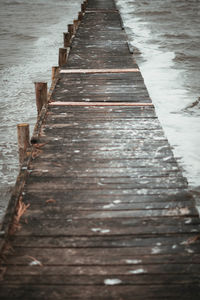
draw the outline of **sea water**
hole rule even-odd
[[[32,1],[28,0],[0,0],[0,84],[1,88],[0,97],[0,221],[4,212],[19,170],[18,164],[17,141],[17,135],[16,124],[25,122],[29,123],[31,134],[36,121],[36,109],[34,92],[34,82],[39,81],[47,81],[50,87],[51,75],[51,67],[58,64],[58,51],[59,47],[63,47],[63,33],[68,31],[67,25],[73,21],[77,16],[81,6],[82,0],[71,1],[69,0],[36,0]]]
[[[174,150],[174,154],[177,158],[190,185],[193,188],[200,186],[200,97],[200,57],[199,53],[200,45],[200,0],[116,0],[122,15],[125,27],[131,44],[152,100],[156,108],[156,112],[163,126],[166,135]]]

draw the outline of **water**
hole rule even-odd
[[[11,189],[15,182],[18,171],[18,162],[17,143],[16,124],[26,122],[30,124],[31,132],[36,121],[36,111],[34,91],[34,81],[47,81],[50,86],[51,72],[51,67],[58,64],[58,49],[63,46],[63,38],[62,33],[67,31],[67,25],[76,18],[82,2],[81,0],[72,1],[68,0],[36,0],[32,1],[26,0],[0,0],[0,84],[1,88],[0,101],[0,185],[0,219],[4,212],[9,198]]]
[[[200,186],[200,160],[199,156],[200,138],[200,103],[197,101],[200,95],[199,79],[200,75],[200,66],[199,53],[200,43],[199,39],[200,33],[199,21],[200,7],[200,0],[154,0],[150,1],[140,0],[118,0],[117,2],[121,11],[129,38],[133,46],[136,57],[160,120],[177,157],[192,188]],[[16,128],[17,123],[26,122],[31,125],[31,133],[36,120],[36,112],[34,92],[34,81],[47,81],[50,85],[51,67],[57,65],[58,55],[58,48],[62,46],[62,32],[67,31],[67,24],[72,22],[80,8],[81,0],[72,1],[68,0],[37,0],[33,1],[27,0],[0,0],[0,83],[1,87],[0,104],[0,184],[1,188],[0,197],[0,218],[4,211],[18,172],[18,162]]]
[[[200,42],[200,0],[154,0],[150,1],[144,0],[118,0],[117,2],[123,17],[124,23],[138,63],[144,77],[146,85],[156,109],[157,114],[163,126],[168,139],[174,149],[174,153],[183,169],[184,174],[187,178],[192,189],[200,186],[200,157],[199,153],[200,145],[200,87],[199,83],[200,73],[200,58],[199,54]]]

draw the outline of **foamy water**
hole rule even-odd
[[[199,77],[200,73],[199,50],[200,43],[199,38],[200,34],[199,21],[199,0],[188,1],[162,0],[145,1],[141,0],[118,0],[117,2],[121,11],[129,38],[133,46],[136,57],[160,120],[170,142],[174,147],[174,154],[178,157],[190,184],[194,186],[200,186],[200,160],[199,156],[200,136],[200,104],[190,105],[200,97]],[[31,125],[31,132],[36,121],[36,112],[34,90],[34,82],[44,80],[50,82],[52,65],[57,65],[58,55],[58,48],[63,46],[62,39],[62,32],[67,31],[67,25],[77,16],[82,0],[71,1],[67,0],[37,0],[33,1],[25,0],[0,0],[0,83],[1,87],[0,104],[0,185],[1,189],[0,196],[0,217],[4,210],[10,195],[10,189],[14,184],[18,171],[18,161],[16,127],[17,123],[26,122]]]
[[[183,169],[185,175],[188,179],[189,184],[194,187],[200,186],[200,157],[199,153],[200,145],[200,103],[198,99],[200,96],[200,87],[199,83],[200,73],[200,59],[199,55],[200,41],[200,25],[199,21],[200,13],[200,0],[164,0],[166,1],[156,0],[151,1],[143,0],[118,0],[117,2],[121,12],[127,32],[147,87],[153,102],[156,107],[156,111],[171,145],[174,147],[174,153]]]
[[[10,196],[10,192],[15,182],[18,171],[17,137],[16,124],[26,122],[30,124],[31,132],[36,121],[36,111],[34,89],[34,81],[47,81],[50,86],[51,72],[51,67],[58,64],[58,49],[63,46],[63,37],[62,33],[67,31],[67,25],[76,18],[82,2],[81,0],[72,1],[68,0],[47,0],[37,0],[33,1],[23,0],[0,0],[0,36],[1,40],[0,49],[0,84],[1,88],[0,101],[0,188],[0,219],[5,209]]]

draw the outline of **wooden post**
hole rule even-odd
[[[18,142],[19,160],[20,165],[21,165],[26,157],[26,153],[27,149],[30,145],[30,139],[29,128],[29,124],[25,123],[21,123],[23,124],[18,124],[17,127]]]
[[[87,0],[86,0],[83,2],[85,6],[85,11],[88,3],[88,1]]]
[[[69,32],[64,32],[63,34],[64,44],[64,48],[70,47],[70,43],[71,37]]]
[[[52,82],[55,80],[57,75],[58,75],[59,71],[59,67],[57,66],[53,66],[52,69]]]
[[[36,102],[36,103],[38,114],[39,114],[43,106],[43,105],[47,105],[48,101],[47,94],[47,83],[45,82],[36,82],[35,85]]]
[[[74,25],[74,35],[77,29],[78,29],[79,21],[77,20],[75,20],[73,21]]]
[[[78,21],[80,21],[81,22],[83,17],[83,13],[81,12],[79,12],[78,15]]]
[[[59,67],[64,66],[62,65],[66,64],[67,60],[67,49],[65,48],[59,48],[59,62],[58,60]]]
[[[74,25],[72,24],[68,24],[68,31],[70,35],[70,40],[73,35],[74,33]]]
[[[83,2],[81,5],[81,12],[84,13],[85,11],[85,4]]]

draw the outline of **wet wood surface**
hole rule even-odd
[[[16,193],[27,209],[21,218],[15,232],[10,234],[2,256],[0,288],[0,299],[100,299],[117,300],[140,299],[144,300],[169,299],[200,300],[200,222],[193,197],[188,190],[188,185],[175,158],[155,112],[141,73],[135,71],[138,67],[127,46],[126,34],[121,26],[121,18],[113,0],[88,0],[86,11],[82,21],[72,41],[67,63],[62,67],[45,114],[43,109],[36,126],[31,157],[26,165],[22,166],[22,173],[18,178]],[[13,214],[14,199],[10,204],[7,216]],[[19,185],[22,192],[19,196]]]

